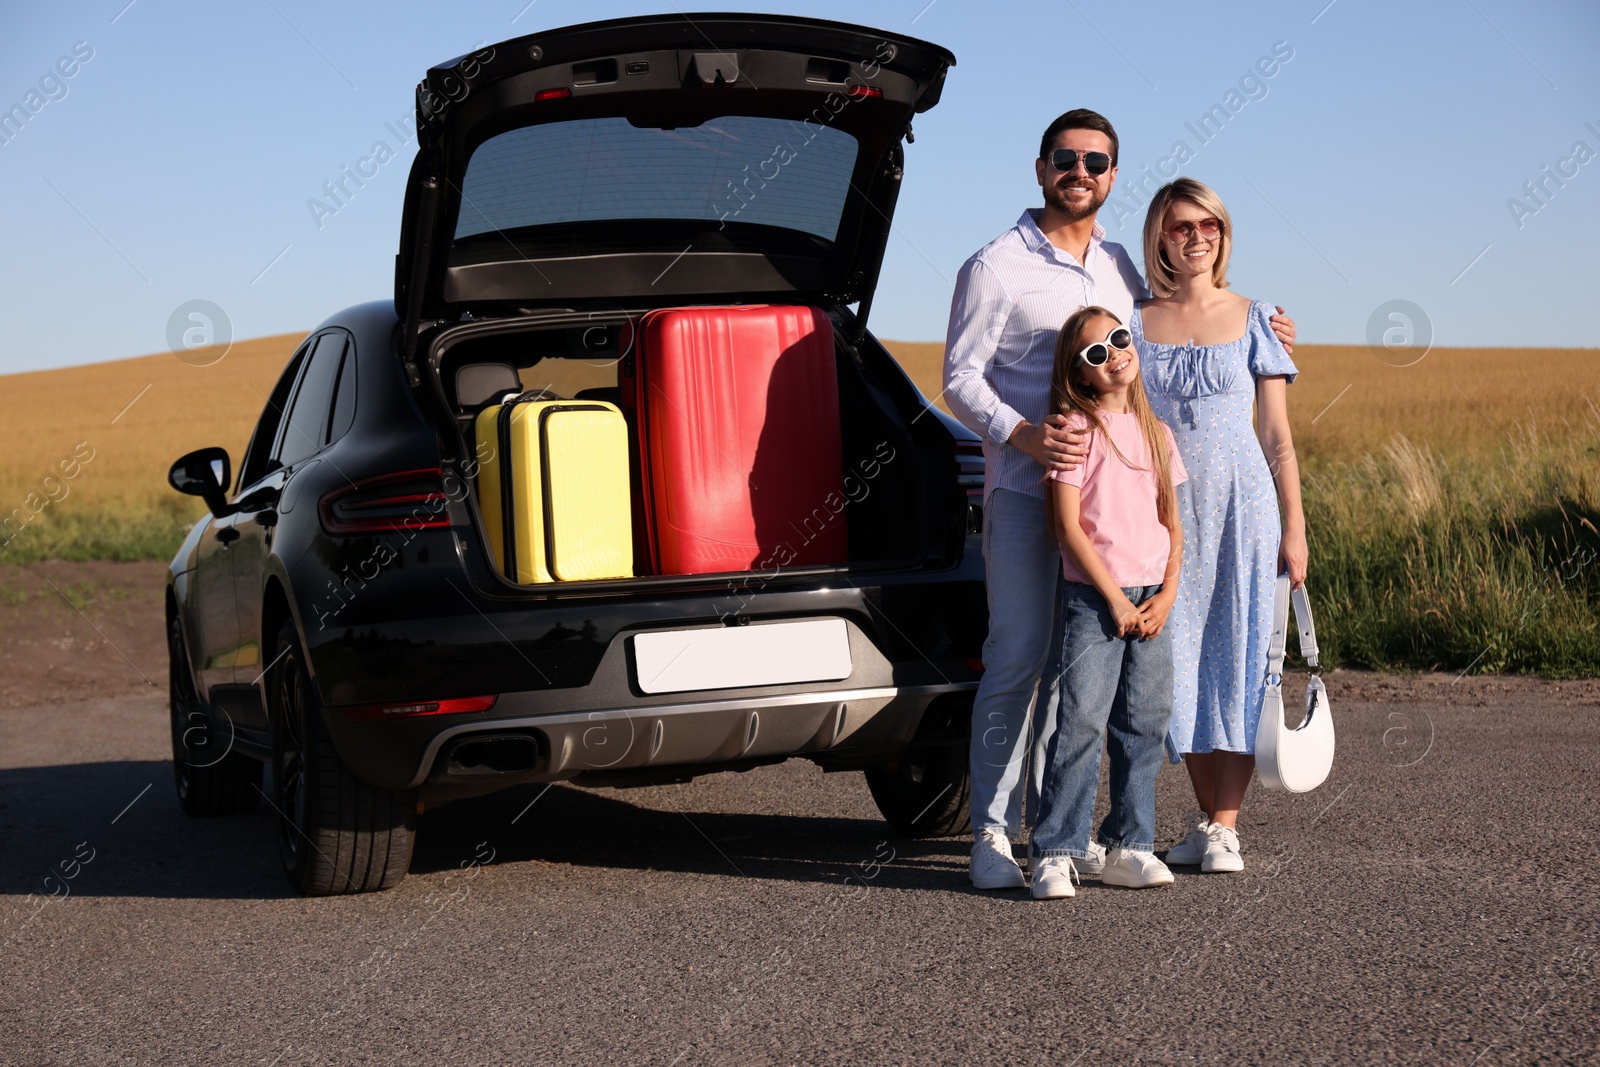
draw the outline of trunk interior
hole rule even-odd
[[[870,335],[852,344],[853,322],[845,313],[830,317],[843,459],[831,493],[790,506],[782,532],[762,533],[763,542],[779,537],[801,545],[823,527],[842,522],[847,530],[848,558],[829,564],[785,567],[782,553],[765,554],[759,564],[716,574],[812,575],[832,571],[864,572],[947,568],[959,562],[966,531],[968,498],[958,481],[954,439],[887,352]],[[664,573],[652,562],[648,474],[641,474],[641,419],[623,392],[632,392],[639,314],[618,310],[587,314],[564,312],[512,320],[490,320],[450,328],[435,340],[429,361],[435,390],[456,428],[456,456],[470,472],[473,457],[497,463],[498,455],[478,442],[478,414],[509,395],[614,404],[626,415],[630,468],[628,480],[634,537],[631,584],[704,580],[706,573]],[[469,502],[482,549],[508,586],[517,585],[505,574],[485,528],[491,520],[503,521],[499,507],[486,510],[474,477]],[[529,585],[525,576],[519,587],[530,591],[595,582]]]

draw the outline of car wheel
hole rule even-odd
[[[969,806],[968,752],[964,745],[937,745],[906,751],[895,758],[865,772],[867,783],[876,804],[885,819],[901,834],[914,837],[952,836],[966,832],[970,828]]]
[[[169,700],[175,788],[182,811],[193,817],[244,815],[254,810],[261,794],[262,763],[232,750],[233,736],[231,720],[222,729],[213,721],[195,687],[180,620],[175,614],[169,621]]]
[[[308,672],[298,636],[292,624],[285,623],[274,642],[273,669],[268,679],[273,745],[272,798],[277,810],[279,852],[288,881],[302,894],[320,896],[364,892],[391,888],[406,876],[413,848],[416,800],[414,791],[379,789],[356,778],[343,763],[326,732],[320,699]]]

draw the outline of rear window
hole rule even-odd
[[[802,232],[834,242],[859,147],[852,136],[834,127],[767,117],[723,116],[697,126],[672,129],[639,128],[616,116],[518,128],[485,141],[473,154],[464,177],[456,239],[489,232],[564,223],[633,219],[703,220],[763,225]]]

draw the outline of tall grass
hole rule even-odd
[[[1560,434],[1542,435],[1531,427],[1518,428],[1493,459],[1461,452],[1448,458],[1397,433],[1383,447],[1352,460],[1308,463],[1303,479],[1318,634],[1332,662],[1376,669],[1410,668],[1479,673],[1526,672],[1554,676],[1600,675],[1600,417],[1592,407],[1588,419]]]
[[[193,523],[206,513],[202,502],[169,491],[168,495],[110,507],[102,503],[85,508],[47,508],[13,536],[0,536],[0,564],[26,564],[50,559],[127,561],[151,559],[171,560]]]

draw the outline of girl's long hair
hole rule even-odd
[[[1079,413],[1087,419],[1092,433],[1100,434],[1119,460],[1134,470],[1143,470],[1125,456],[1106,432],[1096,396],[1088,386],[1077,363],[1078,352],[1088,343],[1084,336],[1093,320],[1104,316],[1121,325],[1121,321],[1104,307],[1090,306],[1081,309],[1068,318],[1061,329],[1056,344],[1052,380],[1052,404],[1054,411],[1067,416]],[[1142,367],[1129,391],[1130,410],[1137,415],[1148,453],[1154,460],[1158,518],[1170,530],[1176,511],[1176,497],[1171,475],[1170,452],[1164,427],[1151,408],[1143,384]],[[1049,510],[1052,532],[1058,535],[1055,507]]]

